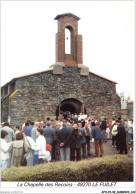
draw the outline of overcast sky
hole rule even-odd
[[[110,79],[117,82],[117,93],[125,92],[126,96],[130,96],[134,100],[134,23],[134,1],[2,1],[1,4],[1,76],[1,85],[3,85],[14,78],[22,75],[46,70],[51,65],[55,63],[55,34],[57,31],[57,21],[53,19],[58,15],[69,12],[74,14],[81,18],[78,23],[79,29],[79,34],[83,35],[83,64],[89,67],[90,71]]]

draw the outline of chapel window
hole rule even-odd
[[[69,29],[65,28],[65,54],[71,54],[71,33]]]

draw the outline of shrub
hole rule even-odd
[[[38,165],[33,167],[11,167],[7,169],[3,169],[1,172],[1,177],[2,181],[43,181],[41,182],[48,181],[64,181],[62,182],[71,181],[69,182],[75,181],[73,182],[80,181],[124,181],[122,182],[129,181],[133,181],[133,160],[132,156],[126,155],[108,155],[110,156],[105,156],[101,158],[88,159],[77,162],[70,162],[72,161],[66,162],[67,161],[61,162],[56,162],[45,164]]]

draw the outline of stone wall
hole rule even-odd
[[[41,73],[20,78],[16,80],[15,87],[16,92],[9,100],[9,105],[11,120],[11,124],[14,125],[14,124],[19,125],[23,123],[28,119],[35,121],[38,120],[45,120],[49,116],[55,116],[56,112],[56,109],[61,102],[66,99],[73,98],[78,100],[83,103],[84,107],[86,108],[87,114],[97,117],[103,116],[108,117],[106,118],[116,116],[119,112],[120,107],[117,101],[115,83],[111,82],[92,73],[89,73],[89,76],[80,76],[80,69],[75,67],[69,67],[65,66],[63,69],[63,74],[61,75],[54,74],[52,69],[46,72]]]
[[[7,122],[8,121],[9,111],[9,95],[5,95],[7,96],[1,98],[1,122]]]

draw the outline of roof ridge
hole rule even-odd
[[[70,17],[74,17],[75,20],[79,20],[82,19],[77,16],[71,13],[63,13],[65,14],[60,14],[55,17],[54,20],[57,20],[61,17],[69,16]]]

